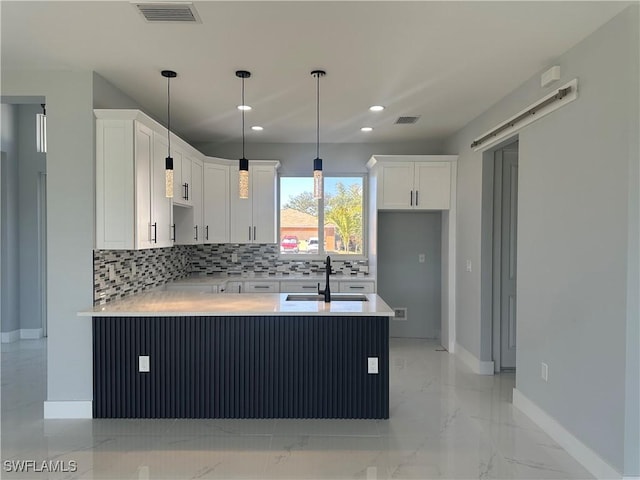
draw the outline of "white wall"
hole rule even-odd
[[[638,6],[631,7],[550,64],[561,65],[563,79],[549,87],[542,89],[537,75],[454,135],[446,144],[447,151],[458,154],[458,225],[457,342],[480,359],[490,351],[491,336],[485,334],[481,320],[482,269],[492,268],[490,264],[481,265],[483,178],[483,153],[470,150],[472,140],[572,78],[579,77],[579,99],[520,131],[518,238],[518,288],[517,389],[615,469],[627,475],[638,475],[638,352],[640,341],[638,334],[638,98]],[[540,379],[540,362],[549,363],[549,383]],[[472,260],[472,273],[465,271],[466,259]]]
[[[372,155],[401,155],[424,154],[440,154],[442,150],[442,142],[432,141],[425,142],[389,143],[379,144],[373,143],[351,144],[320,144],[320,156],[323,160],[323,168],[326,173],[367,173],[366,164]],[[305,143],[292,143],[288,144],[276,143],[247,143],[245,149],[247,158],[258,160],[280,160],[281,164],[279,171],[280,175],[312,175],[313,167],[312,163],[316,155],[316,145]],[[193,145],[206,155],[223,158],[234,159],[239,158],[241,151],[241,144],[196,143]]]

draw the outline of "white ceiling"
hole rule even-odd
[[[235,75],[236,69],[248,69],[253,76],[246,80],[246,102],[254,107],[246,116],[247,127],[258,124],[266,129],[262,132],[247,131],[248,142],[316,142],[315,80],[309,73],[318,67],[328,71],[320,81],[321,142],[394,142],[436,139],[453,133],[533,75],[552,65],[555,59],[626,7],[630,2],[594,1],[583,2],[383,1],[281,1],[195,1],[202,24],[147,23],[132,3],[120,1],[26,2],[1,1],[2,69],[55,69],[94,70],[138,102],[147,113],[164,123],[166,116],[166,80],[160,74],[161,69],[176,69],[178,76],[171,84],[173,130],[189,141],[236,142],[240,134],[240,80]],[[398,116],[422,116],[415,125],[393,125]],[[383,113],[368,112],[369,105],[381,104],[387,107]],[[372,133],[361,133],[360,126],[374,126]]]

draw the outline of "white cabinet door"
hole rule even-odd
[[[414,201],[413,183],[414,169],[414,162],[395,162],[392,164],[382,165],[378,189],[378,209],[407,209],[412,208]]]
[[[238,179],[239,175],[237,169],[231,167],[230,176],[231,233],[230,238],[231,243],[276,243],[276,206],[275,202],[276,196],[276,176],[275,167],[270,165],[250,166],[249,175],[249,199],[239,199]]]
[[[192,171],[192,159],[186,155],[183,151],[177,148],[172,148],[172,153],[174,168],[174,193],[173,200],[174,204],[188,206],[192,206],[192,187],[191,183]]]
[[[203,164],[196,160],[191,160],[191,167],[190,200],[192,203],[193,223],[195,232],[194,239],[194,244],[202,244],[205,240],[205,230],[203,222]]]
[[[451,165],[449,162],[430,162],[418,163],[415,164],[415,182],[414,203],[415,209],[426,210],[447,210],[450,206],[450,199]]]
[[[151,233],[152,204],[151,191],[153,147],[153,132],[147,127],[135,121],[135,204],[136,216],[135,249],[153,248]]]
[[[135,175],[140,174],[134,167],[134,142],[133,121],[98,119],[96,123],[96,249],[135,249],[135,233],[134,226],[136,221],[135,212]],[[143,157],[140,167],[147,184],[149,181],[150,146],[146,145],[149,151],[146,157],[147,166]],[[148,225],[148,218],[142,225]],[[149,196],[146,201],[151,201]]]
[[[252,239],[253,243],[276,243],[276,178],[275,169],[270,166],[257,166],[250,170],[250,175],[253,185],[251,189],[253,208],[253,235]]]
[[[166,197],[165,182],[165,161],[167,149],[167,141],[161,136],[154,132],[154,141],[153,152],[151,192],[152,197],[151,222],[150,226],[151,232],[151,242],[153,248],[168,247],[173,245],[173,240],[172,204],[171,199]]]
[[[221,165],[206,163],[204,166],[204,193],[203,191],[204,201],[203,209],[204,215],[204,243],[229,243],[230,239],[229,232],[229,167],[225,165]]]

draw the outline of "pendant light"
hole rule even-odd
[[[249,199],[249,164],[248,159],[245,158],[245,110],[251,109],[245,104],[244,91],[244,85],[245,79],[251,77],[251,72],[244,70],[236,70],[236,76],[242,79],[242,93],[241,104],[237,108],[241,111],[242,119],[242,156],[239,160],[239,198],[244,199]]]
[[[176,71],[164,70],[161,73],[163,77],[167,78],[167,129],[168,145],[167,156],[165,160],[165,195],[168,199],[173,197],[173,179],[174,181],[173,172],[173,159],[171,156],[171,134],[170,127],[171,123],[170,108],[170,79],[178,77]]]
[[[37,152],[42,153],[46,153],[47,149],[46,128],[46,104],[41,104],[42,109],[42,113],[36,113],[36,148]]]
[[[313,162],[313,184],[314,190],[313,194],[315,199],[320,199],[323,195],[323,183],[322,164],[322,160],[319,155],[319,88],[319,83],[320,77],[326,76],[326,72],[322,70],[313,70],[311,73],[312,76],[316,77],[317,81],[316,109],[317,117],[317,128],[316,157]]]

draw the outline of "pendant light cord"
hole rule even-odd
[[[320,74],[318,73],[316,74],[317,82],[317,151],[316,158],[319,158],[319,98],[320,94],[319,93],[319,84]]]
[[[243,76],[242,81],[242,100],[241,104],[243,108],[242,109],[241,111],[242,115],[242,157],[244,160],[245,156],[245,79]]]
[[[168,75],[167,80],[167,114],[168,122],[167,126],[168,146],[168,155],[166,156],[170,157],[171,156],[170,147],[170,127],[171,123],[170,108],[170,78]]]

